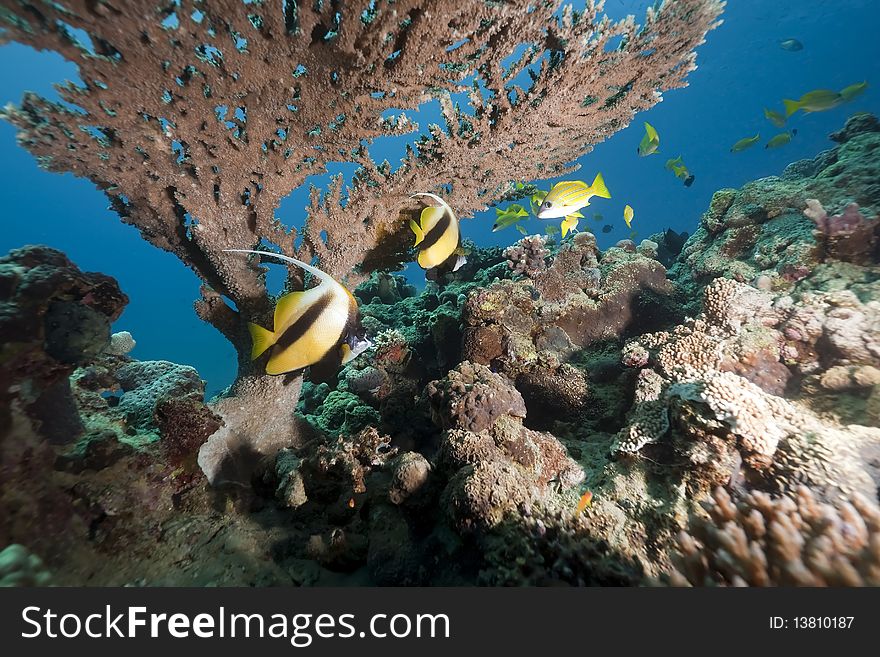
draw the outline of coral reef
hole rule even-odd
[[[831,136],[840,144],[814,158],[790,165],[781,177],[768,177],[747,184],[740,190],[726,189],[716,192],[709,208],[702,216],[700,226],[687,243],[678,262],[670,271],[670,276],[685,292],[688,299],[699,299],[699,291],[715,277],[722,276],[744,282],[755,282],[766,288],[790,290],[807,276],[832,276],[840,271],[842,262],[869,265],[876,262],[880,222],[876,218],[880,208],[880,192],[874,182],[880,174],[880,165],[873,153],[880,143],[880,131],[870,115],[858,114],[850,118],[843,130]]]
[[[708,518],[695,516],[686,532],[681,532],[678,539],[679,551],[668,581],[674,585],[772,586],[880,586],[880,507],[870,499],[858,496],[836,506],[820,503],[808,488],[802,487],[791,497],[774,498],[759,492],[748,493],[735,500],[723,489],[716,490],[711,501],[705,505]]]
[[[111,9],[83,0],[48,6],[26,0],[5,4],[2,39],[56,52],[77,65],[82,85],[59,86],[63,105],[30,93],[2,113],[19,130],[18,141],[48,169],[87,177],[108,195],[114,209],[150,243],[177,256],[204,281],[196,312],[232,342],[239,356],[239,378],[215,408],[225,421],[200,458],[211,481],[245,477],[250,468],[227,465],[241,451],[264,455],[301,443],[294,420],[283,411],[297,402],[301,380],[269,379],[252,366],[247,321],[268,322],[273,300],[265,288],[265,271],[256,260],[229,256],[223,250],[268,245],[308,262],[316,258],[324,270],[354,286],[373,271],[393,269],[407,258],[410,238],[406,226],[415,209],[411,191],[437,189],[436,171],[455,183],[449,201],[462,216],[519,192],[515,180],[558,176],[593,146],[629,124],[636,112],[657,104],[664,91],[682,86],[695,65],[695,49],[718,23],[723,4],[717,0],[671,0],[649,10],[641,27],[630,17],[616,23],[600,16],[600,5],[589,4],[582,13],[555,1],[536,5],[526,0],[496,4],[403,0],[392,4],[361,0],[342,8],[322,3],[269,10],[230,0],[164,6],[146,14],[140,2],[120,0]],[[406,113],[385,118],[386,109],[415,109],[432,96],[439,99],[446,129],[433,125],[395,170],[370,158],[369,143],[377,137],[416,131]],[[349,189],[338,176],[325,195],[313,188],[308,218],[300,231],[275,219],[280,200],[333,162],[354,162],[360,166]],[[244,405],[273,424],[264,430],[239,411]],[[451,94],[468,91],[471,113],[454,104]],[[437,66],[424,67],[425,45],[438,54]],[[524,89],[511,81],[529,69],[532,85]],[[301,289],[299,271],[291,268],[289,289]],[[513,137],[525,132],[532,138],[518,141],[512,158]],[[485,155],[474,165],[475,147]],[[477,34],[480,38],[461,40],[461,34]]]

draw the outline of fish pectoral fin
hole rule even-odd
[[[274,333],[254,323],[249,323],[248,328],[253,342],[251,355],[251,359],[254,360],[260,356],[275,343],[276,337]]]
[[[409,225],[416,237],[414,245],[415,246],[419,245],[423,240],[424,238],[424,233],[419,225],[416,221],[411,219],[409,222]]]

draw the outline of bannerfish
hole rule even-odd
[[[583,513],[586,509],[592,505],[593,493],[588,490],[581,497],[578,503],[577,508],[577,514],[579,515]]]
[[[602,233],[607,233],[611,232],[614,228],[609,224],[607,224],[602,227]]]
[[[226,252],[253,254],[270,257],[294,264],[313,275],[318,281],[317,285],[306,290],[288,293],[277,300],[274,312],[273,330],[269,330],[253,323],[248,324],[253,343],[251,357],[255,360],[268,350],[272,350],[265,371],[271,375],[280,375],[310,367],[310,379],[317,382],[331,380],[341,365],[352,360],[371,346],[361,322],[357,301],[347,288],[319,269],[299,260],[284,255],[262,251],[231,249]]]
[[[410,220],[409,225],[416,237],[414,246],[418,248],[417,262],[424,269],[431,269],[439,266],[449,260],[456,258],[451,270],[456,271],[467,262],[461,250],[461,238],[458,219],[451,208],[444,199],[432,193],[417,193],[410,197],[427,196],[439,203],[439,206],[427,206],[421,212],[420,221]]]
[[[738,141],[731,147],[730,152],[735,153],[740,152],[749,148],[753,146],[758,142],[760,138],[760,134],[756,134],[754,137],[744,138]]]
[[[565,181],[555,184],[544,199],[537,214],[538,218],[543,220],[566,217],[589,205],[589,200],[594,196],[605,198],[612,198],[605,184],[601,173],[598,173],[590,186],[581,181]]]
[[[660,140],[659,135],[654,127],[645,121],[645,133],[637,149],[638,155],[643,157],[658,152]]]
[[[840,91],[840,95],[845,103],[851,101],[860,95],[867,89],[868,85],[867,81],[863,81],[863,82],[850,85]]]
[[[797,133],[797,129],[792,129],[791,131],[778,134],[770,139],[765,146],[765,149],[777,148],[790,143],[792,139]]]
[[[764,107],[764,115],[775,127],[780,128],[784,128],[786,121],[786,116],[779,112]]]
[[[780,47],[785,50],[791,52],[801,51],[804,47],[802,43],[798,40],[793,38],[787,38],[789,39],[780,40],[779,43]]]
[[[693,183],[696,177],[690,173],[683,162],[681,156],[676,157],[678,158],[666,160],[665,169],[672,171],[677,178],[681,179],[686,187],[690,187]]]
[[[503,210],[499,208],[495,208],[496,214],[496,219],[491,232],[496,232],[513,225],[517,223],[524,217],[529,215],[521,205],[515,204]]]
[[[786,117],[790,116],[800,109],[806,113],[830,110],[840,105],[845,100],[840,93],[830,90],[820,89],[805,94],[798,100],[784,99],[783,103],[785,107]]]
[[[624,209],[623,214],[625,223],[628,228],[631,228],[631,224],[634,214],[633,208],[627,204]]]

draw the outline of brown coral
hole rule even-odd
[[[801,487],[794,496],[774,498],[759,492],[748,493],[735,502],[724,489],[718,488],[705,506],[709,518],[694,518],[688,531],[679,535],[679,554],[670,578],[673,585],[792,586],[880,586],[880,511],[875,502],[860,496],[833,506],[819,502],[809,489]]]

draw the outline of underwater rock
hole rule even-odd
[[[129,425],[141,430],[154,425],[154,419],[159,404],[170,399],[182,400],[191,399],[201,402],[204,396],[204,383],[194,368],[166,361],[130,361],[116,368],[114,373],[115,379],[123,393],[116,408]]]
[[[611,247],[600,259],[592,233],[580,233],[560,247],[549,267],[532,278],[519,281],[503,280],[472,291],[463,310],[464,332],[463,359],[489,364],[513,378],[530,368],[538,358],[539,351],[548,351],[564,362],[571,353],[595,342],[647,330],[669,319],[672,302],[666,298],[671,288],[661,264],[654,259]],[[479,351],[484,346],[489,349],[489,353]],[[501,354],[497,347],[500,338]]]
[[[465,361],[449,373],[446,378],[429,383],[425,392],[431,404],[433,418],[437,425],[444,429],[456,428],[476,432],[492,428],[496,421],[503,416],[522,418],[526,416],[526,408],[521,394],[500,375],[494,373],[485,366]]]
[[[687,531],[681,532],[678,538],[679,553],[674,557],[675,567],[666,580],[676,586],[880,586],[880,509],[871,498],[855,496],[834,506],[820,502],[807,487],[800,487],[789,496],[771,497],[756,490],[734,500],[726,490],[719,488],[704,506],[709,518],[694,516]]]
[[[0,342],[3,346],[0,359],[0,434],[7,432],[11,421],[10,412],[13,402],[31,419],[46,438],[58,443],[71,442],[82,432],[82,425],[76,414],[67,379],[77,365],[87,363],[105,348],[110,340],[110,324],[118,318],[128,301],[115,280],[102,274],[82,273],[62,252],[43,246],[30,246],[12,251],[0,259]]]
[[[27,587],[46,586],[51,584],[52,576],[39,557],[29,552],[24,546],[17,544],[12,544],[0,551],[0,587]]]
[[[432,467],[429,461],[422,455],[416,452],[406,452],[396,457],[391,464],[391,480],[388,495],[389,500],[394,504],[418,505],[419,501],[428,498]]]
[[[513,274],[533,278],[540,272],[545,270],[547,266],[545,259],[550,253],[546,247],[547,237],[538,235],[533,235],[525,237],[514,244],[504,249],[503,253]]]
[[[136,342],[130,332],[126,331],[111,334],[110,343],[103,352],[109,355],[120,356],[128,355],[136,346]]]
[[[728,279],[718,279],[705,289],[703,314],[668,333],[647,334],[632,341],[625,350],[624,361],[638,364],[644,362],[629,355],[643,349],[648,355],[640,381],[651,384],[637,398],[627,426],[618,433],[615,450],[633,454],[646,445],[656,443],[669,433],[677,451],[712,467],[703,473],[702,491],[708,483],[720,484],[737,475],[741,461],[752,484],[783,492],[806,482],[819,494],[831,498],[855,492],[870,495],[880,481],[877,467],[871,465],[880,448],[880,431],[864,427],[844,426],[820,417],[802,404],[782,398],[790,371],[782,362],[785,339],[777,327],[783,327],[790,309],[773,303],[771,295]],[[709,461],[692,446],[709,444],[717,456]],[[701,470],[694,461],[692,475]],[[721,437],[727,446],[714,444]],[[715,475],[710,471],[726,463]],[[864,335],[877,335],[869,329]],[[733,463],[735,472],[727,469]]]
[[[565,489],[577,484],[585,478],[582,468],[569,457],[565,448],[552,434],[524,428],[525,406],[520,395],[509,381],[484,366],[464,362],[443,380],[432,382],[425,391],[432,403],[434,421],[444,430],[437,457],[438,466],[448,480],[442,503],[454,528],[461,533],[481,532],[499,524],[507,513],[526,507],[549,493],[549,483],[554,482]]]
[[[618,555],[602,540],[594,536],[589,525],[569,511],[549,511],[536,507],[522,517],[507,518],[484,538],[485,562],[479,574],[479,584],[493,586],[639,586],[643,579],[642,567],[637,562]]]

